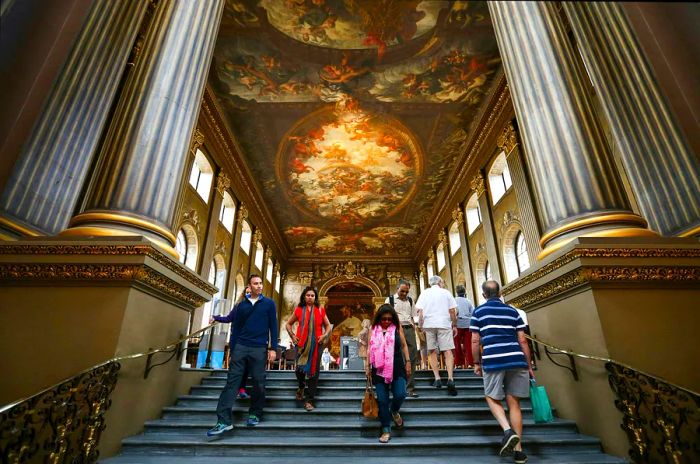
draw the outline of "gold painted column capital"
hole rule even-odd
[[[514,127],[512,123],[509,123],[503,130],[499,136],[497,140],[497,144],[498,148],[504,151],[508,156],[518,144],[517,135]]]
[[[485,183],[483,175],[479,171],[470,182],[471,189],[476,192],[477,196],[480,197],[485,191]]]

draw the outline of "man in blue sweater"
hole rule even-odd
[[[276,357],[278,327],[275,303],[262,295],[263,282],[259,275],[251,275],[249,279],[250,295],[239,304],[231,332],[236,334],[236,342],[230,357],[227,382],[220,396],[217,408],[218,423],[207,432],[207,436],[214,436],[233,429],[232,420],[232,407],[245,370],[250,374],[252,384],[251,401],[247,426],[254,426],[258,424],[262,414],[265,401],[265,367],[267,361],[274,361]]]

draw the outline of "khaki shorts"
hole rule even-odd
[[[424,329],[426,336],[426,346],[428,351],[433,351],[437,349],[441,352],[454,349],[454,340],[452,334],[452,329],[431,328]]]
[[[496,400],[502,400],[508,395],[520,398],[525,398],[529,397],[529,372],[527,368],[519,368],[515,369],[511,369],[483,372],[485,395]]]

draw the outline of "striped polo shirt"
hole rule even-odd
[[[527,361],[518,341],[517,330],[524,331],[526,325],[516,310],[510,306],[505,304],[498,298],[492,298],[476,308],[471,318],[470,325],[470,332],[479,332],[483,348],[482,365],[484,371],[493,371],[528,367]]]

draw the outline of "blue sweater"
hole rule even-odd
[[[228,316],[215,316],[214,319],[220,322],[232,322],[230,346],[240,343],[245,346],[254,347],[268,347],[268,341],[273,350],[277,348],[278,328],[275,301],[261,295],[254,305],[246,298],[242,302],[235,306]],[[245,325],[241,324],[245,318]]]

